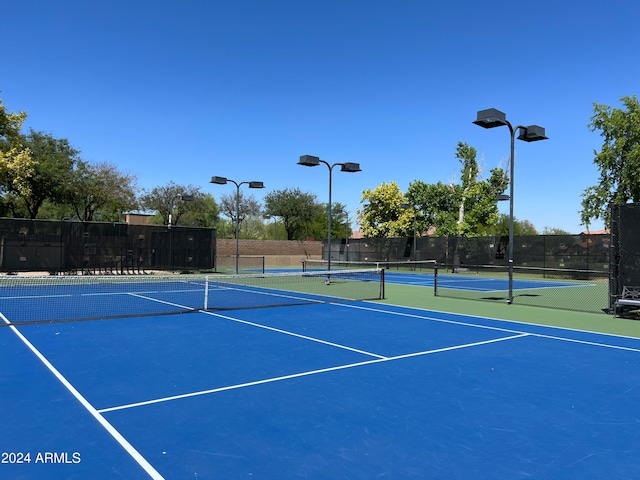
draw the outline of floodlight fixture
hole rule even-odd
[[[227,178],[218,176],[213,176],[210,181],[210,183],[223,185],[226,184],[227,184]]]
[[[524,127],[520,127],[520,134],[517,139],[527,142],[532,142],[537,141],[544,140],[548,139],[545,134],[545,128],[535,125]]]
[[[300,156],[298,164],[301,165],[305,166],[309,166],[311,167],[320,165],[321,161],[319,157],[308,155],[303,155],[301,156]]]
[[[473,123],[480,126],[484,128],[492,128],[507,125],[506,114],[496,109],[492,108],[490,109],[482,110],[477,112],[477,119]]]
[[[360,172],[361,170],[359,164],[359,163],[350,162],[346,162],[346,163],[341,164],[341,171],[351,173],[356,172]]]

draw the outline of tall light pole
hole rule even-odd
[[[235,266],[235,274],[239,274],[239,226],[240,206],[239,202],[240,196],[240,185],[247,184],[251,188],[264,188],[263,182],[259,181],[237,182],[231,179],[225,177],[213,176],[211,179],[210,183],[222,185],[226,184],[230,182],[236,185],[236,224],[235,229],[236,243]]]
[[[265,214],[264,216],[263,214],[263,219],[267,219],[266,220],[273,218],[274,222],[274,240],[276,240],[276,235],[277,229],[276,231],[277,225],[277,216],[275,215],[271,215]]]
[[[506,114],[496,109],[485,109],[477,112],[477,118],[473,123],[484,128],[491,128],[503,126],[508,126],[511,140],[510,147],[510,193],[509,197],[510,205],[509,236],[508,261],[509,283],[508,304],[513,303],[513,281],[514,227],[514,171],[515,149],[515,134],[519,131],[518,139],[527,142],[531,142],[549,139],[545,135],[545,129],[537,125],[523,126],[519,125],[514,127],[506,118]]]
[[[349,235],[350,223],[349,219],[349,215],[348,211],[340,209],[336,209],[332,211],[335,214],[344,214],[346,218],[345,233],[345,258],[348,263],[349,257],[348,259]]]
[[[331,228],[332,206],[332,202],[331,198],[332,194],[332,171],[335,166],[341,166],[341,171],[352,173],[361,171],[359,164],[351,162],[330,164],[327,162],[317,157],[309,155],[302,155],[299,159],[298,165],[313,167],[324,163],[329,168],[329,189],[328,214],[328,234],[327,243],[328,255],[327,270],[330,270],[331,266]]]
[[[399,206],[404,209],[413,209],[413,253],[414,261],[418,260],[417,259],[417,250],[416,252],[417,244],[416,238],[417,234],[417,212],[415,206],[407,203],[403,203]]]
[[[190,201],[194,201],[195,198],[194,195],[186,194],[178,194],[173,197],[170,203],[169,213],[168,218],[168,227],[170,228],[172,225],[172,217],[173,211],[179,200],[185,202]]]

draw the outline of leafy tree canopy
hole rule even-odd
[[[303,192],[298,188],[288,189],[276,190],[267,194],[264,199],[265,205],[265,214],[278,217],[284,226],[287,236],[287,240],[303,240],[309,236],[316,237],[310,232],[314,218],[318,219],[322,217],[322,207],[316,203],[316,199],[315,195]],[[326,231],[327,226],[325,221],[324,227]]]
[[[163,225],[177,225],[181,223],[181,219],[185,216],[187,221],[182,224],[191,224],[195,223],[202,224],[211,222],[207,218],[205,206],[205,196],[201,193],[200,188],[192,185],[179,185],[171,181],[167,184],[162,186],[156,186],[149,191],[143,193],[140,197],[140,206],[145,210],[157,212]],[[212,218],[216,218],[218,214],[217,210],[217,206],[213,197],[209,196],[207,202],[212,211],[208,212]]]
[[[521,221],[514,217],[514,236],[529,235],[539,235],[534,225],[530,221],[526,220]],[[500,214],[497,222],[487,234],[509,236],[509,230],[510,216],[507,214]]]
[[[397,183],[393,182],[384,183],[373,189],[363,190],[361,202],[365,206],[358,213],[358,218],[364,236],[370,238],[385,238],[407,236],[413,225],[413,210],[400,207],[406,200]]]
[[[24,145],[31,151],[32,167],[31,175],[24,180],[28,189],[17,188],[13,185],[7,185],[9,194],[6,200],[15,216],[25,216],[31,219],[38,218],[38,213],[46,199],[55,204],[63,202],[66,190],[71,180],[74,168],[79,160],[79,151],[73,148],[66,139],[56,139],[51,135],[31,130],[29,134],[24,138]],[[25,214],[21,215],[22,210]]]
[[[491,169],[489,178],[482,180],[481,169],[476,159],[476,149],[463,142],[458,142],[456,151],[456,155],[461,165],[460,183],[446,184],[442,182],[431,184],[416,180],[410,184],[405,196],[396,183],[383,184],[374,190],[364,190],[361,202],[368,204],[360,213],[359,218],[365,237],[380,237],[407,236],[413,233],[414,219],[416,227],[416,234],[420,235],[434,226],[436,235],[475,236],[486,234],[498,220],[497,196],[505,191],[509,179],[502,168]],[[402,204],[409,204],[411,208],[402,208]]]
[[[236,224],[241,225],[248,217],[256,217],[260,215],[261,208],[259,202],[251,195],[245,195],[241,189],[238,189],[235,193],[222,195],[220,202],[220,212],[231,219],[235,226]]]
[[[33,173],[33,161],[29,148],[25,146],[24,138],[21,134],[20,131],[27,116],[27,112],[8,112],[0,98],[0,188],[5,192],[9,190],[16,191],[23,195],[29,195],[29,186],[28,181]]]
[[[621,204],[629,202],[640,202],[640,103],[635,95],[621,97],[624,108],[613,108],[609,106],[594,103],[594,113],[588,126],[592,132],[599,131],[604,141],[600,152],[595,151],[594,162],[600,172],[599,184],[586,188],[582,195],[581,219],[584,225],[588,227],[593,219],[603,219],[608,227],[610,214],[608,207],[610,203]]]
[[[65,195],[65,202],[70,205],[78,219],[84,221],[94,221],[96,212],[100,212],[100,219],[107,221],[120,221],[124,211],[138,210],[137,192],[138,192],[136,175],[121,172],[113,165],[106,162],[94,164],[83,161],[79,161],[73,173]]]

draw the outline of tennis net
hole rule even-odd
[[[400,261],[341,261],[331,260],[331,267],[342,270],[357,269],[384,269],[389,271],[424,273],[433,273],[436,265],[436,260]],[[319,271],[324,271],[328,269],[328,264],[327,260],[310,259],[304,259],[302,262],[302,269],[304,272]]]
[[[0,325],[56,322],[173,314],[207,310],[211,311],[258,308],[379,299],[384,298],[384,270],[367,269],[344,271],[239,275],[182,275],[43,277],[26,277],[10,276],[0,277]]]

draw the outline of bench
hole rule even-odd
[[[615,302],[616,310],[616,314],[620,311],[623,315],[626,307],[630,307],[629,310],[633,310],[640,309],[640,286],[624,286],[622,293]]]

